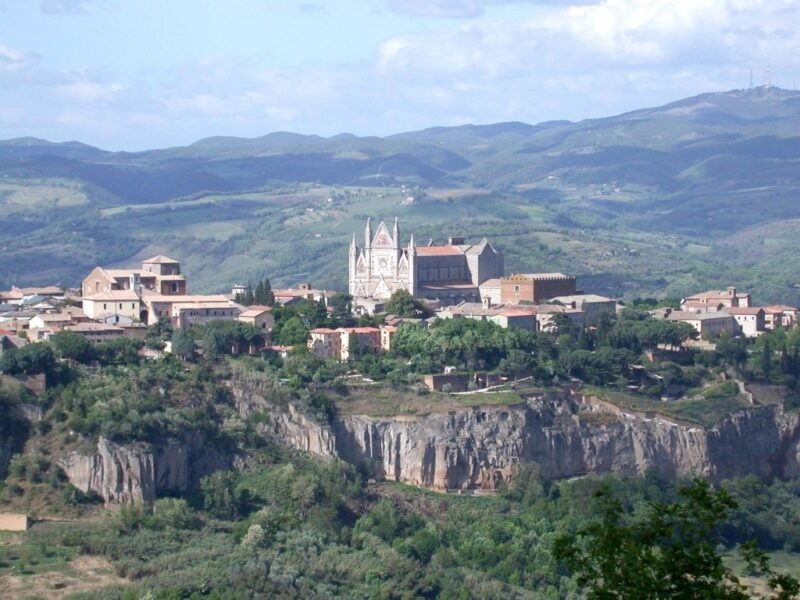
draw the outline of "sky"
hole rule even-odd
[[[384,135],[429,127],[517,120],[532,123],[558,119],[581,120],[657,105],[700,93],[748,87],[764,83],[768,67],[772,84],[790,89],[800,82],[800,2],[791,0],[0,0],[0,139],[31,136],[57,141],[75,140],[112,150],[135,150],[182,145],[214,135],[256,137],[276,130],[328,136],[345,132],[360,135]]]

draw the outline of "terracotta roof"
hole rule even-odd
[[[109,291],[101,292],[84,297],[83,300],[96,301],[110,300],[113,301],[138,301],[139,297],[131,290],[113,290]]]
[[[120,327],[113,325],[93,322],[91,323],[81,323],[64,327],[65,330],[72,331],[77,333],[106,332],[114,331],[115,332],[124,333],[124,330]]]
[[[316,328],[311,330],[310,331],[311,334],[332,334],[337,333],[337,331],[329,328]]]
[[[530,312],[530,311],[514,309],[502,309],[498,311],[499,315],[507,317],[513,317],[534,316],[535,313]]]
[[[44,322],[51,322],[55,323],[60,322],[68,322],[72,321],[73,316],[67,313],[44,313],[36,316]]]
[[[164,255],[158,255],[143,261],[143,264],[178,264],[179,261]]]
[[[669,320],[683,321],[694,320],[700,320],[698,321],[725,318],[734,318],[726,312],[712,312],[698,313],[687,311],[674,311],[666,318]]]
[[[602,303],[615,302],[613,299],[594,294],[584,294],[580,295],[568,295],[552,298],[552,300],[566,304],[571,304],[572,302],[579,303]]]
[[[558,272],[547,272],[543,273],[524,273],[514,274],[503,279],[525,278],[524,279],[536,281],[541,280],[566,279],[573,279],[574,277]]]
[[[48,286],[44,287],[12,288],[19,291],[26,296],[38,295],[45,296],[58,295],[62,295],[65,293],[62,289],[55,286]]]
[[[147,302],[152,303],[169,303],[174,304],[178,303],[183,304],[205,302],[222,302],[229,303],[228,298],[224,295],[220,294],[208,295],[174,295],[146,294]]]
[[[252,308],[246,310],[238,315],[241,317],[256,317],[266,313],[271,312],[271,307],[259,308]]]
[[[464,254],[463,250],[457,246],[420,246],[416,248],[416,256],[460,256]]]
[[[227,300],[217,300],[195,301],[186,302],[184,301],[177,301],[173,303],[172,308],[173,311],[177,311],[199,309],[221,309],[236,308],[236,306],[232,304]]]
[[[457,280],[451,281],[426,282],[418,286],[422,289],[433,290],[462,289],[476,289],[477,287],[469,281]]]
[[[155,277],[155,274],[137,268],[129,269],[111,269],[101,268],[102,271],[107,275],[113,278],[128,278],[132,274],[137,274],[141,276],[148,276],[152,278]]]
[[[763,312],[763,309],[759,307],[734,307],[732,308],[726,308],[724,312],[733,315],[757,315],[759,312]]]
[[[774,310],[784,312],[797,312],[798,308],[793,306],[785,305],[773,305],[765,308],[765,312],[767,309]]]
[[[485,281],[479,285],[480,288],[484,288],[495,287],[499,288],[501,284],[501,278],[493,278]]]
[[[380,329],[373,327],[351,327],[347,328],[340,328],[335,331],[350,333],[379,333]]]

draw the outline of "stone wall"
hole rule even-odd
[[[29,519],[26,513],[0,513],[0,530],[7,531],[26,531],[29,527]]]

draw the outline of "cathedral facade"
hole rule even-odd
[[[399,224],[396,218],[391,231],[382,220],[373,234],[371,219],[367,219],[363,246],[359,247],[354,234],[349,251],[349,292],[355,299],[386,300],[397,290],[406,290],[414,297],[454,302],[480,300],[479,286],[487,280],[503,277],[503,256],[484,238],[478,245],[465,244],[463,238],[450,238],[447,245],[417,245],[412,234],[405,245],[401,241]]]

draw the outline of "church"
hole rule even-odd
[[[463,301],[481,301],[479,286],[487,280],[503,277],[504,268],[503,255],[485,238],[478,244],[466,244],[463,238],[450,238],[446,245],[417,245],[412,233],[406,245],[401,243],[400,228],[396,218],[390,232],[385,222],[381,221],[373,234],[371,219],[367,219],[363,247],[359,247],[354,234],[349,251],[349,291],[358,305],[388,299],[396,290],[405,289],[414,297],[441,301],[445,303],[455,303]]]

